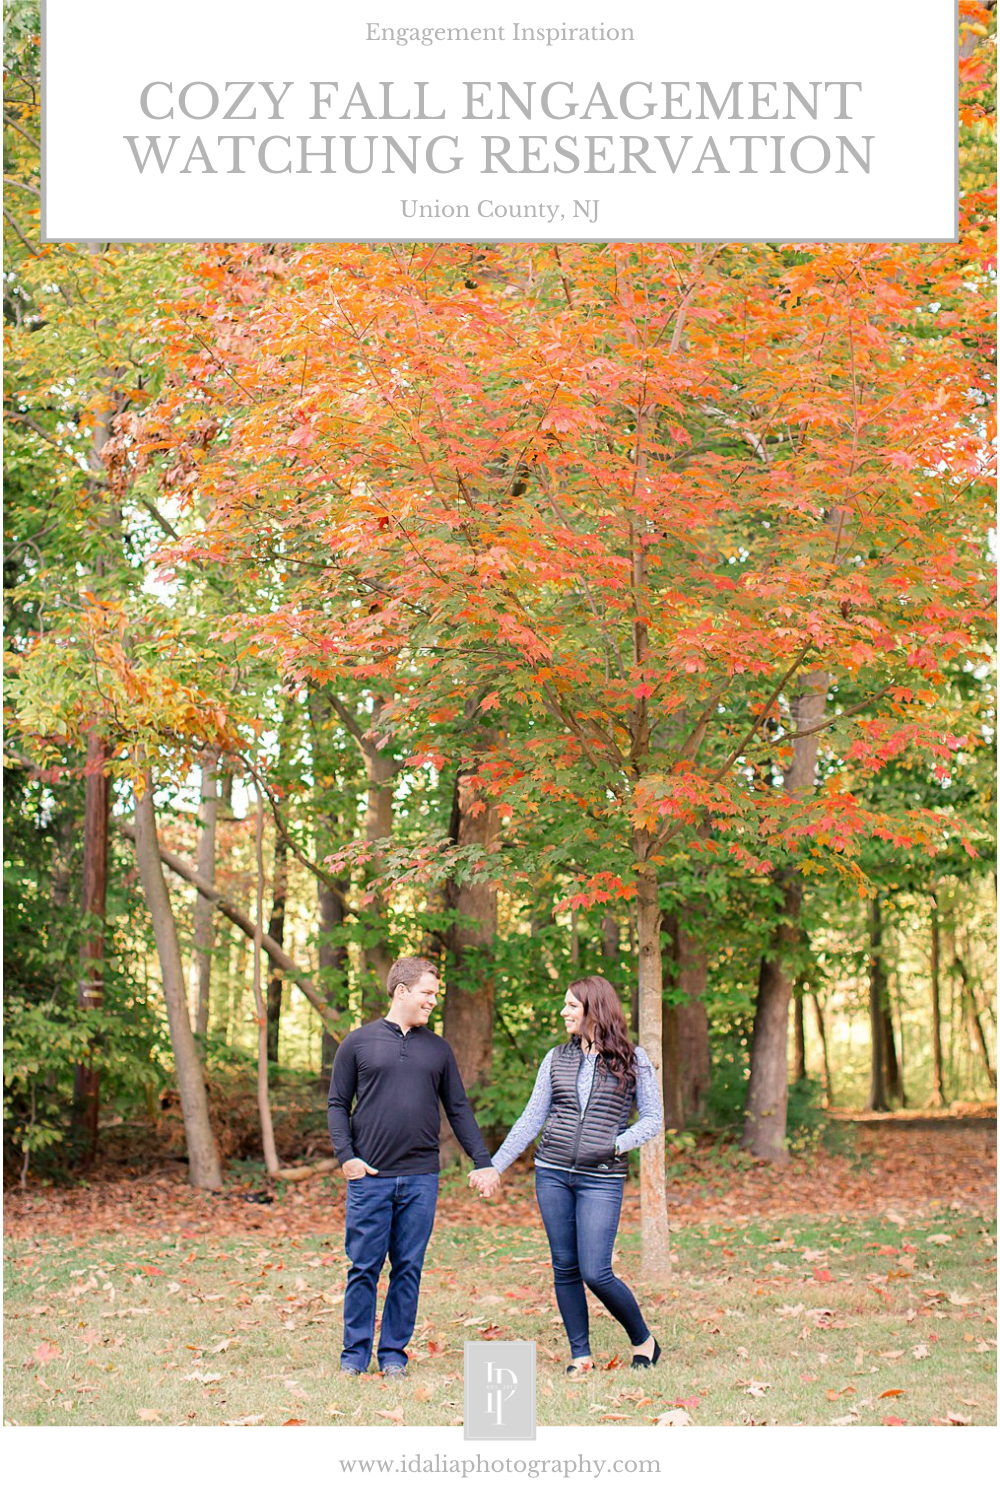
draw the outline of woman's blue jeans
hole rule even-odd
[[[599,1178],[565,1170],[540,1166],[536,1168],[536,1195],[551,1251],[556,1297],[574,1358],[590,1356],[589,1323],[585,1286],[590,1289],[624,1328],[633,1346],[644,1344],[650,1333],[632,1291],[612,1272],[612,1255],[620,1214],[624,1182],[622,1177]]]

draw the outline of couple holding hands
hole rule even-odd
[[[630,1289],[611,1269],[629,1153],[663,1130],[663,1118],[655,1075],[646,1053],[631,1043],[618,995],[605,979],[594,976],[570,984],[562,1011],[568,1039],[543,1057],[528,1105],[493,1158],[486,1149],[449,1044],[426,1026],[437,1002],[439,978],[433,963],[412,955],[394,963],[386,981],[390,1003],[387,1015],[348,1034],[335,1056],[328,1101],[329,1134],[347,1183],[345,1248],[350,1264],[344,1301],[343,1373],[356,1376],[367,1371],[373,1349],[378,1279],[387,1256],[391,1266],[377,1353],[380,1372],[389,1378],[406,1376],[407,1347],[415,1324],[423,1260],[433,1226],[438,1189],[440,1106],[474,1165],[469,1182],[485,1198],[496,1192],[502,1174],[541,1131],[535,1155],[536,1194],[551,1253],[556,1298],[570,1345],[569,1375],[592,1369],[586,1286],[626,1330],[634,1369],[654,1366],[661,1352]],[[634,1105],[639,1118],[628,1126]]]

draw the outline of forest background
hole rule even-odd
[[[271,1179],[323,1168],[323,1091],[339,1037],[384,1008],[384,979],[394,955],[420,950],[443,967],[441,1019],[486,1132],[497,1141],[522,1106],[572,977],[601,971],[615,984],[662,1079],[669,1136],[642,1152],[643,1262],[648,1276],[668,1274],[667,1169],[707,1131],[768,1162],[814,1145],[828,1107],[939,1106],[996,1094],[993,502],[995,6],[962,3],[961,230],[957,244],[42,245],[39,240],[38,17],[28,0],[6,9],[5,216],[6,449],[5,1172],[19,1184],[72,1179],[104,1162],[180,1152],[196,1188],[220,1189],[225,1162],[262,1156]]]

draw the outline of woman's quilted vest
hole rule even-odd
[[[552,1106],[535,1153],[536,1161],[561,1168],[621,1176],[628,1174],[626,1157],[615,1157],[615,1139],[625,1130],[634,1100],[634,1084],[623,1085],[599,1059],[595,1069],[591,1092],[585,1108],[581,1113],[577,1093],[577,1077],[584,1057],[580,1043],[575,1039],[556,1048],[551,1067]]]

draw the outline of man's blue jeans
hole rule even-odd
[[[588,1307],[584,1288],[585,1284],[624,1328],[633,1346],[642,1345],[650,1333],[632,1291],[612,1271],[611,1259],[620,1215],[624,1182],[622,1177],[597,1178],[564,1169],[536,1167],[536,1194],[551,1252],[556,1296],[574,1359],[590,1355]]]
[[[374,1337],[378,1280],[387,1255],[390,1262],[389,1286],[383,1310],[378,1352],[379,1369],[407,1366],[406,1346],[414,1329],[424,1255],[433,1227],[438,1188],[438,1173],[385,1178],[371,1175],[348,1180],[345,1247],[350,1263],[344,1302],[344,1346],[341,1357],[341,1368],[366,1371],[370,1362]]]

